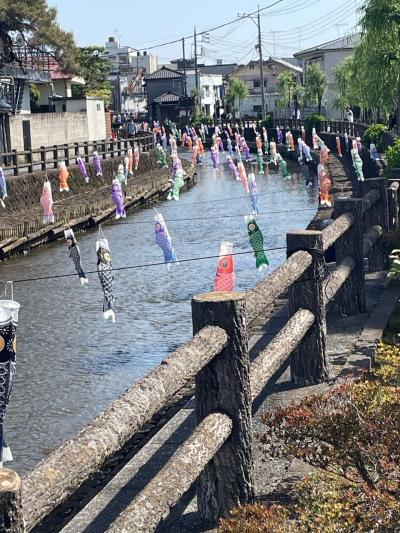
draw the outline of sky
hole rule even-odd
[[[201,62],[212,65],[218,59],[228,62],[243,63],[259,57],[255,47],[257,40],[257,24],[250,18],[238,19],[238,15],[249,14],[257,10],[257,3],[252,0],[204,0],[188,2],[180,0],[155,0],[148,2],[132,0],[48,0],[49,5],[55,6],[58,11],[58,22],[62,28],[73,32],[78,46],[103,45],[110,35],[118,38],[121,44],[144,50],[159,56],[159,64],[168,63],[171,59],[182,57],[182,42],[162,46],[158,45],[187,36],[185,57],[191,57],[193,52],[193,33],[195,24],[197,32],[205,31],[230,21],[234,23],[209,33],[209,37],[198,37],[198,53],[202,52]],[[290,57],[296,52],[356,31],[361,0],[260,0],[260,9],[276,4],[261,12],[262,47],[264,57]]]

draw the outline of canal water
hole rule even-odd
[[[92,419],[124,391],[191,336],[191,296],[212,289],[218,259],[213,258],[182,263],[168,271],[164,265],[115,271],[116,324],[102,319],[102,292],[97,274],[90,274],[88,287],[81,287],[77,277],[72,277],[14,284],[14,297],[21,305],[17,335],[17,374],[6,418],[6,435],[14,457],[10,467],[23,474]],[[203,166],[198,168],[197,184],[177,202],[162,202],[157,209],[164,215],[178,258],[185,259],[218,255],[221,240],[233,241],[235,252],[251,251],[243,216],[251,211],[240,182],[234,180],[224,163],[220,173],[213,171],[207,154]],[[284,181],[279,175],[271,172],[269,176],[257,176],[260,213],[258,223],[264,235],[266,248],[285,247],[285,233],[289,229],[306,227],[317,206],[317,193],[315,189],[305,189],[303,180]],[[111,248],[112,260],[114,268],[161,262],[163,258],[161,249],[154,242],[154,211],[150,208],[130,214],[126,221],[118,221],[102,226]],[[27,256],[19,256],[0,265],[0,278],[6,280],[56,275],[75,272],[65,242],[60,241],[35,250]],[[235,256],[236,290],[248,290],[267,274],[256,271],[254,254],[249,253]],[[96,270],[96,230],[77,235],[85,270]],[[267,251],[272,270],[285,260],[285,249]]]

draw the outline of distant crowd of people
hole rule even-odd
[[[125,130],[126,135],[129,139],[129,137],[134,137],[138,131],[144,128],[136,121],[136,116],[132,113],[123,112],[112,115],[112,129],[113,137],[118,137],[119,130],[121,129]]]

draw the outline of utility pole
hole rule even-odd
[[[186,125],[188,121],[188,112],[187,91],[187,81],[186,66],[185,45],[185,39],[186,38],[182,37],[182,41],[183,61],[183,67],[184,79],[183,78],[184,87],[185,107],[186,121]]]
[[[258,15],[257,19],[258,23],[258,40],[259,60],[260,70],[261,90],[262,112],[262,120],[265,120],[265,92],[264,81],[263,60],[262,51],[261,32],[260,11],[258,5]]]
[[[194,27],[194,51],[195,71],[195,77],[196,97],[196,103],[200,108],[200,100],[199,95],[200,97],[199,88],[198,65],[197,62],[197,40],[196,27]],[[200,113],[201,109],[199,109]]]

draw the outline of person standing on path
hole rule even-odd
[[[354,119],[353,112],[349,106],[347,106],[346,109],[345,114],[345,118],[347,122],[352,123],[354,122]]]

